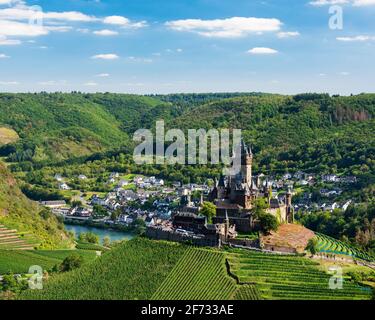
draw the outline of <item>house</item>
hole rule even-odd
[[[40,204],[46,207],[51,208],[58,208],[65,207],[66,205],[66,201],[62,200],[57,200],[59,201],[41,201]]]
[[[87,176],[86,176],[82,174],[81,173],[78,177],[79,180],[87,180]]]
[[[61,175],[59,174],[55,174],[54,179],[59,182],[61,182],[63,180]]]
[[[119,178],[119,173],[117,172],[113,172],[110,174],[110,178]]]
[[[149,217],[151,216],[147,217],[145,220],[145,223],[147,227],[156,225],[156,222],[154,217]]]
[[[352,200],[350,200],[346,202],[342,207],[343,210],[346,211],[352,202]]]
[[[293,176],[289,173],[287,173],[283,175],[282,179],[285,180],[290,180],[292,177]]]
[[[339,177],[337,175],[333,174],[330,174],[326,175],[322,175],[322,181],[325,182],[339,182]]]
[[[65,183],[60,183],[59,185],[59,189],[62,190],[70,190],[71,188]]]
[[[128,186],[129,185],[129,181],[127,180],[120,180],[119,184],[117,185],[120,187]]]

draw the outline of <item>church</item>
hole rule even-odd
[[[229,218],[230,224],[235,226],[237,231],[242,232],[251,232],[256,225],[256,220],[253,216],[252,210],[254,205],[255,200],[262,197],[267,199],[269,208],[265,211],[277,217],[280,223],[293,223],[292,194],[289,189],[283,199],[275,198],[272,197],[272,190],[267,181],[262,181],[262,175],[258,175],[257,177],[253,177],[252,171],[253,155],[251,147],[247,146],[242,140],[239,154],[234,155],[241,157],[241,169],[237,174],[228,176],[221,176],[219,181],[215,180],[215,186],[209,196],[209,200],[216,205],[216,216],[213,223],[224,223],[227,215]]]

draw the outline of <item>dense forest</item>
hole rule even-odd
[[[369,205],[374,201],[375,167],[375,94],[363,94],[352,96],[334,96],[310,93],[291,96],[257,93],[176,94],[143,96],[107,93],[88,94],[74,93],[0,94],[0,128],[13,131],[18,138],[5,145],[0,146],[0,155],[22,182],[22,189],[29,197],[49,199],[58,197],[52,186],[51,177],[58,172],[68,177],[79,174],[98,175],[96,185],[78,186],[87,190],[105,191],[104,179],[100,173],[111,171],[161,176],[169,181],[195,182],[202,183],[220,174],[221,167],[212,165],[168,166],[136,166],[132,159],[134,144],[132,140],[133,133],[140,128],[154,129],[156,120],[164,120],[167,128],[191,129],[204,129],[217,128],[242,129],[245,142],[251,144],[255,155],[254,172],[275,175],[301,170],[319,175],[331,173],[342,175],[355,175],[358,179],[350,191],[357,202]],[[360,207],[346,213],[331,215],[337,219],[332,223],[324,213],[300,218],[303,223],[313,229],[328,228],[321,231],[334,236],[353,238],[359,234],[358,226],[368,225],[367,229],[362,228],[363,233],[370,229],[374,211]]]

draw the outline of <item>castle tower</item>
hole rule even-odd
[[[228,211],[226,209],[225,214],[225,222],[224,220],[225,226],[225,241],[228,242],[229,236],[229,232],[230,224],[228,215]]]
[[[243,182],[248,184],[250,186],[252,182],[252,167],[253,155],[252,151],[250,147],[245,145],[244,141],[242,139],[241,144],[241,174],[244,180]]]
[[[294,209],[292,206],[292,193],[289,187],[285,197],[285,202],[287,214],[287,222],[289,223],[293,223],[294,221]]]
[[[225,180],[223,175],[221,175],[217,186],[217,198],[220,199],[224,199],[226,195],[226,193]]]

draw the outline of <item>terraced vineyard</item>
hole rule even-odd
[[[94,259],[95,259],[96,255],[95,251],[81,250],[57,250],[53,251],[35,250],[31,251],[19,250],[0,250],[0,274],[5,274],[11,272],[16,274],[27,273],[31,265],[36,265],[41,266],[44,270],[48,270],[57,264],[59,264],[68,256],[75,253],[83,257],[85,263]]]
[[[346,255],[361,259],[368,261],[374,261],[375,258],[371,256],[365,252],[348,245],[345,243],[325,235],[316,233],[316,236],[318,240],[318,251],[321,252]]]
[[[159,300],[219,300],[217,299],[226,300],[232,298],[235,293],[237,288],[235,280],[228,276],[225,265],[225,255],[221,252],[205,249],[190,248],[179,261],[165,280],[152,297],[152,299]]]
[[[257,285],[244,284],[246,285],[243,285],[239,286],[235,293],[234,298],[234,300],[260,300],[260,294],[256,286]]]
[[[0,250],[31,250],[38,245],[37,241],[28,233],[18,233],[17,230],[11,230],[0,224]]]
[[[241,283],[255,283],[262,299],[313,300],[330,300],[334,299],[343,300],[351,300],[355,299],[366,300],[371,299],[372,294],[371,289],[361,287],[345,278],[343,289],[333,290],[329,288],[329,280],[331,276],[318,269],[318,263],[301,257],[272,255],[268,254],[237,250],[231,250],[227,257],[231,268],[231,272],[238,276]]]

